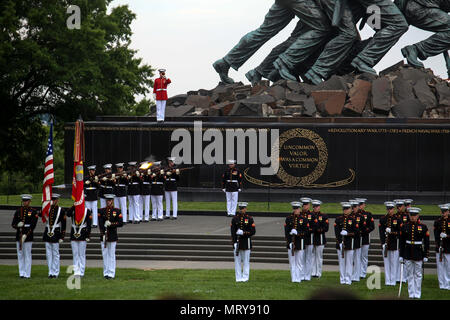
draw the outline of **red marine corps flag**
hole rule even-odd
[[[53,122],[50,125],[50,131],[48,141],[48,145],[44,167],[43,193],[42,196],[42,219],[44,223],[48,217],[51,204],[52,192],[52,185],[54,182],[53,154],[53,134],[52,136],[53,128]]]
[[[84,214],[85,210],[84,187],[84,180],[83,182],[84,175],[83,171],[84,151],[84,124],[80,116],[80,119],[76,121],[75,126],[74,153],[74,167],[73,171],[72,194],[72,199],[74,200],[75,212],[75,220],[76,224],[81,224]]]

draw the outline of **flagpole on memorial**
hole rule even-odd
[[[85,145],[84,136],[84,123],[80,115],[78,119],[75,124],[74,147],[74,164],[73,169],[72,192],[72,199],[74,200],[75,212],[75,220],[77,224],[81,223],[83,218],[85,209],[84,188],[84,171],[83,173]]]

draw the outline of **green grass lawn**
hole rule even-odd
[[[381,290],[369,290],[366,285],[366,281],[355,283],[350,286],[339,285],[339,274],[335,272],[325,272],[320,280],[315,278],[308,282],[303,282],[299,284],[290,282],[290,272],[285,270],[250,270],[250,281],[246,283],[235,283],[234,270],[191,270],[185,269],[161,270],[116,269],[116,280],[105,280],[102,276],[102,269],[96,268],[87,268],[85,276],[81,281],[81,290],[69,290],[65,284],[70,275],[65,273],[68,267],[61,267],[60,279],[47,279],[47,266],[32,266],[32,279],[19,279],[17,266],[0,266],[0,294],[1,300],[30,299],[68,300],[83,299],[132,300],[167,299],[181,298],[189,300],[195,299],[208,300],[293,300],[308,299],[316,290],[330,288],[343,290],[352,293],[362,299],[397,299],[398,286],[385,288],[382,274]],[[433,300],[450,300],[450,292],[439,290],[436,275],[426,275],[422,287],[422,299]],[[402,298],[408,299],[407,288],[405,285],[402,289]]]
[[[179,202],[179,210],[188,211],[221,211],[226,212],[226,208],[225,195],[223,202]],[[249,213],[254,212],[291,212],[291,207],[289,203],[279,202],[271,202],[269,207],[267,202],[250,202],[248,208]],[[440,211],[437,205],[419,205],[414,205],[422,209],[421,215],[439,215]],[[4,195],[0,195],[0,204],[19,205],[21,204],[20,195],[13,195],[8,197]],[[326,203],[321,206],[322,212],[329,213],[339,213],[343,211],[339,203]],[[385,206],[382,204],[368,204],[365,209],[375,214],[386,214]],[[41,203],[42,194],[33,194],[32,205],[39,206]],[[71,199],[63,198],[60,201],[60,205],[64,207],[69,207],[73,205],[73,201]]]

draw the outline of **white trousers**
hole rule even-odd
[[[352,281],[353,267],[353,262],[354,250],[344,250],[344,258],[342,258],[342,254],[341,250],[337,250],[339,264],[340,278],[340,283],[343,284],[351,285]]]
[[[352,281],[360,282],[361,270],[361,248],[359,248],[354,250],[353,263],[353,268]]]
[[[423,261],[419,261],[405,260],[405,264],[404,268],[407,270],[408,284],[408,288],[409,298],[416,298],[420,299],[421,295],[422,274],[422,267]]]
[[[129,204],[129,219],[132,221],[142,221],[142,209],[140,203],[140,195],[131,195],[133,196],[128,196]]]
[[[362,245],[361,250],[361,269],[360,276],[361,278],[365,278],[367,273],[368,264],[368,260],[369,250],[370,245]]]
[[[106,206],[106,199],[102,198],[100,198],[100,208],[105,208]]]
[[[156,100],[156,113],[157,121],[164,121],[165,117],[166,100]]]
[[[71,241],[71,243],[72,251],[73,255],[74,275],[80,276],[84,276],[86,263],[86,241]]]
[[[226,192],[227,210],[227,215],[230,215],[235,216],[236,214],[236,210],[238,199],[238,192]]]
[[[98,224],[98,201],[85,201],[85,205],[87,209],[91,210],[92,214],[92,225],[97,226]],[[105,205],[106,207],[106,202]]]
[[[144,208],[144,217],[145,221],[149,221],[150,217],[150,195],[141,195],[141,202]]]
[[[123,219],[123,222],[127,222],[127,200],[126,196],[122,197],[118,197],[114,198],[114,203],[115,207],[120,209],[122,214]]]
[[[245,282],[249,280],[250,264],[250,256],[251,250],[239,250],[239,256],[236,256],[235,251],[233,251],[235,264],[235,270],[236,282]]]
[[[398,250],[388,250],[387,253],[387,257],[385,258],[383,253],[384,266],[385,268],[385,285],[390,286],[395,286],[396,284],[397,279],[397,275],[399,272],[399,254]],[[406,272],[408,271],[404,270],[404,277],[406,276]]]
[[[59,276],[60,270],[60,258],[59,247],[59,243],[55,243],[45,242],[47,262],[49,270],[48,276]]]
[[[322,273],[323,259],[323,255],[324,245],[314,245],[313,250],[312,255],[313,253],[312,271],[311,275],[314,276],[321,277]]]
[[[20,243],[16,242],[17,253],[18,259],[19,272],[19,276],[29,278],[31,277],[32,255],[31,251],[32,249],[32,242],[24,242],[22,248],[22,250],[20,250]]]
[[[166,216],[169,217],[170,217],[170,208],[172,202],[172,205],[173,217],[177,217],[178,204],[177,197],[177,191],[165,191],[166,211]]]
[[[302,276],[302,280],[305,280],[310,281],[311,279],[312,270],[313,258],[313,245],[307,245],[305,251],[303,263],[303,269],[304,271]]]
[[[304,267],[305,255],[306,250],[294,250],[294,256],[292,256],[292,250],[288,249],[288,255],[290,267],[291,275],[291,281],[294,282],[300,283],[304,278],[304,273],[305,265]]]
[[[437,274],[438,276],[439,288],[442,289],[450,290],[450,254],[443,254],[443,260],[441,263],[439,260],[439,253],[436,253]]]
[[[163,217],[163,196],[161,195],[151,195],[152,211],[152,219],[162,219]]]
[[[102,240],[101,245],[103,260],[103,274],[104,276],[108,276],[113,278],[115,277],[116,261],[115,251],[117,242],[107,242],[105,247],[105,244]]]

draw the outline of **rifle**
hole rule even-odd
[[[439,262],[442,262],[443,260],[443,250],[444,252],[442,244],[443,243],[443,239],[441,236],[440,240],[439,255]],[[446,221],[445,219],[442,219],[442,225],[441,232],[444,232],[445,231],[445,227]]]
[[[23,246],[23,240],[22,242],[23,232],[24,226],[22,226],[21,228],[20,226],[19,241],[19,250],[22,250]],[[22,221],[24,225],[25,224],[23,211],[23,207],[21,207],[20,220],[21,223]]]
[[[387,254],[388,240],[389,234],[386,233],[386,230],[385,232],[385,237],[386,235],[385,243],[385,247],[383,255],[384,255],[384,258],[387,258]],[[388,225],[387,227],[391,228],[391,217],[388,217]]]
[[[343,260],[345,258],[344,245],[344,237],[346,236],[342,236],[342,238],[341,245],[342,243],[341,256]],[[347,218],[344,217],[344,219],[343,230],[348,231],[346,230],[347,224]]]
[[[346,0],[337,0],[335,3],[335,7],[333,13],[332,21],[332,25],[333,27],[337,27],[339,24],[342,18],[343,14],[343,9],[346,3]]]

